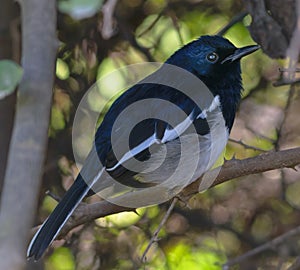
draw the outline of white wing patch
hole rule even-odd
[[[165,131],[163,138],[161,139],[162,143],[167,143],[165,142],[171,141],[179,136],[192,124],[194,120],[193,117],[194,111],[192,111],[188,117],[182,122],[177,125],[174,129],[168,129],[168,127]]]
[[[106,168],[107,171],[112,171],[122,164],[148,148],[154,144],[158,144],[165,143],[171,141],[175,139],[185,132],[189,126],[193,124],[194,118],[194,109],[185,119],[174,128],[170,129],[166,128],[162,139],[160,140],[157,135],[155,130],[153,135],[132,149],[123,155],[121,159],[119,160],[117,164],[110,168]],[[213,100],[209,107],[203,110],[197,117],[197,119],[201,118],[203,119],[207,118],[207,112],[211,112],[217,108],[220,104],[220,98],[218,94]]]
[[[128,152],[124,154],[117,164],[110,168],[106,168],[107,171],[112,171],[114,170],[123,163],[134,157],[134,156],[148,148],[155,143],[156,143],[160,142],[156,139],[156,133],[154,133],[154,134],[143,142],[132,149]]]
[[[188,117],[182,122],[177,125],[174,129],[170,129],[166,128],[162,140],[158,139],[156,132],[150,137],[129,151],[123,155],[121,159],[119,160],[117,164],[110,168],[106,168],[107,171],[112,171],[122,164],[148,148],[154,144],[159,144],[168,142],[173,140],[179,136],[192,124],[194,120],[193,117],[194,111],[192,111]]]
[[[221,105],[220,100],[220,99],[219,95],[216,95],[213,100],[209,107],[203,110],[197,117],[197,119],[201,118],[202,119],[206,119],[207,117],[207,112],[211,112]]]

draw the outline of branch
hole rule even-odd
[[[296,0],[296,5],[297,21],[295,29],[291,39],[290,42],[289,46],[286,53],[286,57],[289,61],[288,66],[289,73],[285,73],[286,75],[285,79],[289,80],[293,80],[295,78],[295,74],[299,57],[300,49],[300,1]]]
[[[178,200],[178,198],[174,198],[166,213],[163,218],[158,227],[153,234],[141,258],[141,262],[145,263],[147,260],[147,254],[154,243],[158,241],[158,235],[162,228],[165,224],[170,216]]]
[[[123,35],[124,39],[128,41],[131,45],[133,47],[143,53],[149,62],[155,62],[155,60],[149,51],[149,49],[144,47],[145,46],[140,45],[136,39],[135,35],[132,33],[132,29],[129,27],[127,23],[120,18],[117,17],[118,22],[118,26],[122,35]]]
[[[48,137],[49,116],[50,114],[54,76],[57,43],[56,36],[56,2],[45,0],[28,0],[21,1],[22,21],[22,65],[24,73],[19,89],[17,100],[17,107],[7,166],[6,175],[3,187],[0,216],[0,269],[24,270],[26,263],[25,253],[28,240],[28,233],[33,223],[39,190]]]
[[[217,35],[222,36],[229,30],[232,26],[241,21],[248,15],[248,11],[244,11],[238,14],[226,25],[217,33]]]
[[[277,81],[273,83],[273,86],[276,87],[288,85],[294,86],[293,85],[300,83],[300,79],[288,80],[290,79],[283,79],[278,81]]]
[[[102,7],[103,19],[103,23],[101,32],[103,39],[105,39],[106,40],[111,38],[115,33],[114,20],[113,16],[118,0],[108,0]]]
[[[297,72],[297,66],[300,49],[300,0],[296,0],[297,6],[297,26],[292,37],[289,47],[287,50],[288,67],[280,72],[286,72],[281,75],[281,80],[275,83],[274,86],[278,86],[282,85],[291,84],[289,91],[288,99],[286,105],[284,109],[284,117],[281,123],[277,133],[277,140],[275,144],[275,149],[279,150],[282,143],[284,137],[282,133],[287,117],[295,92],[294,84],[300,81],[295,78],[295,72]],[[282,243],[293,236],[300,234],[300,225],[296,228],[291,230],[286,233],[279,236],[270,241],[251,250],[242,255],[228,261],[223,265],[222,269],[227,270],[233,265],[238,264],[251,257],[269,249],[276,249],[278,245]],[[290,270],[295,269],[299,269],[300,265],[300,257],[297,257],[295,261],[288,269]],[[281,179],[286,179],[285,178],[281,170]],[[284,181],[282,180],[283,187],[284,189]],[[282,269],[281,268],[280,264],[278,268]],[[296,148],[295,150],[300,148]]]
[[[184,42],[180,29],[180,25],[178,19],[175,14],[174,12],[169,11],[168,14],[172,21],[172,23],[177,33],[181,46],[185,45],[184,44]]]
[[[297,23],[294,31],[288,48],[286,52],[286,57],[288,60],[287,67],[282,74],[283,75],[281,79],[277,82],[274,83],[274,86],[278,86],[290,84],[293,85],[300,82],[299,79],[295,78],[295,73],[298,72],[297,65],[299,57],[300,49],[300,1],[296,0]]]
[[[246,149],[257,151],[262,152],[266,152],[268,151],[254,146],[249,145],[245,143],[241,140],[237,140],[230,138],[229,137],[229,142],[230,142],[240,145]]]
[[[262,48],[264,52],[268,54],[272,58],[284,58],[286,50],[288,46],[288,41],[286,37],[283,32],[280,22],[276,21],[268,11],[267,4],[265,0],[254,0],[250,1],[246,0],[243,0],[245,6],[249,13],[252,17],[252,22],[249,28],[252,37]]]
[[[229,267],[242,262],[243,261],[257,254],[269,249],[274,249],[280,244],[293,236],[300,234],[300,226],[291,230],[286,233],[279,236],[270,241],[251,250],[242,255],[231,260],[230,260],[224,264],[222,269],[226,270],[230,268]],[[290,268],[293,269],[300,269],[298,268]],[[297,262],[298,261],[297,263],[299,263],[298,258]]]
[[[271,151],[268,152],[255,157],[239,160],[235,159],[225,162],[219,174],[214,183],[214,186],[228,181],[234,178],[263,172],[276,169],[285,168],[292,168],[300,164],[300,147],[292,149],[277,152]],[[61,232],[60,237],[64,236],[72,229],[77,226],[93,220],[97,218],[103,217],[108,215],[126,211],[133,211],[134,209],[129,208],[112,204],[106,201],[102,201],[92,204],[81,204],[77,209],[72,217],[66,224]],[[184,189],[180,196],[185,198],[189,198],[194,194],[198,193],[198,190],[201,179],[199,179]]]
[[[137,38],[140,38],[141,37],[150,31],[156,24],[162,16],[164,14],[165,10],[164,8],[157,16],[151,24],[143,31],[139,34],[138,33]]]
[[[300,256],[298,256],[294,262],[287,270],[296,270],[300,268]]]

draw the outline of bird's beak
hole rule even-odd
[[[233,53],[225,58],[221,63],[221,64],[233,62],[242,58],[243,57],[252,53],[259,49],[261,47],[258,45],[252,45],[250,46],[246,46],[241,48],[237,48]]]

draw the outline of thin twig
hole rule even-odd
[[[242,146],[246,149],[248,149],[261,152],[267,152],[267,150],[262,149],[258,147],[253,146],[246,144],[241,140],[237,140],[230,138],[229,137],[229,141],[233,143],[238,144]]]
[[[116,17],[116,18],[118,21],[118,25],[121,33],[123,34],[124,38],[125,39],[135,48],[145,55],[148,61],[151,62],[155,62],[155,60],[152,55],[149,51],[149,49],[139,44],[132,32],[132,31],[127,24],[127,23],[120,18]]]
[[[300,79],[290,80],[286,79],[282,79],[273,83],[273,86],[276,87],[287,85],[291,85],[292,86],[296,84],[300,83]]]
[[[260,138],[268,141],[273,144],[277,141],[269,137],[264,135],[264,134],[259,133],[250,126],[246,124],[246,129],[248,130],[256,136]]]
[[[174,13],[175,12],[169,12],[169,15],[172,21],[174,27],[178,35],[181,46],[182,44],[183,46],[184,42],[180,29],[180,26],[178,20],[178,19]]]
[[[298,270],[300,267],[300,256],[298,256],[295,261],[287,270]]]
[[[48,190],[44,193],[54,199],[55,201],[60,202],[61,198],[53,193],[49,190]]]
[[[280,148],[280,146],[282,138],[282,132],[284,128],[284,126],[286,122],[288,115],[292,102],[293,98],[295,94],[295,88],[292,84],[288,92],[288,97],[284,110],[284,117],[280,124],[280,125],[277,132],[277,139],[275,145],[275,149],[277,152]]]
[[[289,47],[288,48],[286,53],[286,57],[288,60],[287,68],[283,71],[287,71],[288,72],[283,72],[283,75],[281,81],[277,82],[278,83],[274,85],[294,84],[298,82],[299,82],[299,80],[295,80],[295,73],[298,72],[297,65],[299,57],[300,51],[300,0],[297,0],[296,2],[297,22],[296,27],[291,38]]]
[[[295,67],[297,68],[293,69],[285,68],[279,68],[279,72],[283,73],[286,72],[300,72],[300,68]]]
[[[288,62],[288,67],[287,69],[291,71],[285,74],[287,75],[285,76],[287,80],[294,80],[295,78],[295,72],[297,67],[297,63],[299,58],[300,48],[300,0],[296,0],[296,1],[297,23],[291,39],[290,44],[287,50],[286,57],[289,61]]]
[[[103,21],[101,33],[104,40],[105,39],[106,40],[111,38],[115,33],[114,20],[113,16],[115,8],[117,4],[118,0],[109,0],[102,6],[103,20]]]
[[[153,28],[162,16],[165,10],[165,9],[161,11],[157,16],[153,22],[143,31],[138,35],[137,34],[137,38],[139,38],[146,34],[149,31]]]
[[[280,244],[289,238],[298,234],[300,234],[300,226],[299,226],[278,237],[277,237],[270,241],[247,252],[240,256],[228,261],[224,264],[223,263],[222,269],[225,270],[229,269],[229,267],[242,262],[243,261],[249,258],[266,250],[270,249],[274,249]]]
[[[172,202],[163,218],[158,227],[153,234],[152,238],[151,238],[149,243],[142,256],[141,259],[142,262],[146,262],[147,257],[146,256],[148,252],[153,244],[153,243],[158,241],[158,238],[157,238],[160,231],[166,222],[175,206],[178,200],[178,199],[176,196],[172,201]]]
[[[217,33],[217,35],[222,36],[234,25],[244,19],[245,16],[249,14],[248,13],[247,11],[244,11],[238,14],[226,25]]]

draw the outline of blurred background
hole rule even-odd
[[[224,36],[238,47],[258,43],[262,46],[262,50],[242,60],[244,92],[243,97],[225,154],[226,159],[236,158],[241,159],[258,155],[265,152],[300,146],[300,100],[298,88],[290,85],[274,86],[282,81],[280,68],[286,67],[285,54],[296,23],[295,1],[189,0],[91,0],[87,1],[73,0],[58,0],[57,5],[58,11],[57,32],[59,43],[56,66],[56,74],[47,157],[35,225],[41,224],[57,204],[55,200],[44,194],[48,190],[61,197],[79,172],[74,162],[71,136],[73,120],[78,104],[86,92],[98,79],[123,66],[148,61],[163,62],[180,47],[202,35],[217,33],[227,26]],[[60,270],[131,269],[186,269],[217,270],[229,259],[240,255],[300,225],[300,173],[292,169],[272,171],[233,180],[192,197],[186,204],[179,202],[159,235],[160,241],[154,244],[147,255],[147,263],[141,264],[140,258],[170,203],[136,210],[138,214],[125,212],[98,219],[93,222],[77,227],[63,240],[55,241],[52,248],[40,263],[29,267],[33,269]],[[300,252],[299,237],[294,237],[241,263],[231,269],[287,269]],[[20,21],[18,7],[4,0],[2,4],[8,8],[1,18],[3,29],[8,25],[13,33],[11,40],[3,40],[0,57],[20,61]],[[127,82],[127,77],[121,71],[114,73],[112,84],[103,84],[96,95],[88,97],[90,109],[95,110],[102,104],[110,104]],[[0,129],[3,153],[1,158],[0,179],[3,179],[5,160],[12,122],[15,94],[0,103],[3,112]],[[83,155],[88,151],[88,141],[83,135],[75,143],[76,154]],[[91,197],[90,203],[98,199]]]

